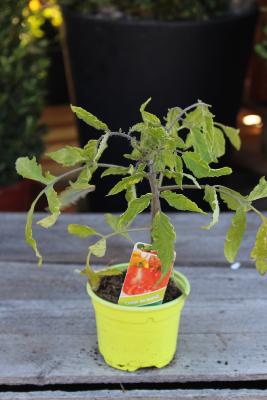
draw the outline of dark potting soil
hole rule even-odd
[[[118,303],[119,297],[124,280],[126,274],[125,272],[119,275],[107,276],[102,277],[100,285],[98,289],[95,293],[103,299],[116,304]],[[174,280],[171,278],[169,281],[165,294],[163,302],[164,303],[174,300],[179,297],[182,293],[176,285]]]

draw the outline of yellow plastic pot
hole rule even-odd
[[[141,368],[154,366],[160,368],[164,367],[173,359],[176,349],[180,317],[185,301],[190,291],[190,285],[186,277],[180,273],[175,271],[174,278],[179,288],[183,294],[178,298],[162,305],[139,307],[132,307],[114,304],[104,300],[99,297],[94,293],[89,284],[87,286],[88,293],[91,298],[95,310],[99,350],[107,364],[115,368],[127,371],[134,371]],[[114,267],[122,270],[126,269],[129,264],[120,264]]]

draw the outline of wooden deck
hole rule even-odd
[[[24,243],[23,235],[25,214],[0,214],[1,235],[0,246],[0,400],[27,399],[78,399],[221,399],[267,399],[267,278],[259,276],[248,260],[258,222],[254,216],[250,215],[247,234],[240,253],[241,268],[233,271],[223,258],[223,239],[230,220],[230,214],[222,215],[221,223],[211,233],[199,229],[204,223],[206,217],[190,214],[178,214],[173,218],[177,231],[177,268],[188,276],[192,286],[192,292],[186,304],[181,321],[181,330],[177,353],[172,363],[163,369],[150,368],[131,373],[119,371],[106,366],[97,349],[94,317],[91,305],[86,293],[83,278],[72,271],[84,262],[88,241],[68,236],[65,228],[68,223],[86,223],[105,228],[102,215],[90,214],[64,215],[55,228],[49,231],[37,227],[34,234],[39,239],[45,262],[43,269],[38,269],[31,251]],[[110,249],[104,263],[125,261],[129,259],[130,247],[122,238],[110,242]],[[145,216],[138,219],[137,225],[144,221]]]

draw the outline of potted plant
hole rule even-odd
[[[245,74],[252,48],[253,36],[257,13],[252,1],[240,2],[240,8],[234,7],[237,2],[221,0],[159,0],[58,0],[63,7],[65,41],[75,94],[74,103],[90,110],[104,120],[108,120],[113,126],[125,129],[136,120],[138,107],[144,98],[151,97],[155,99],[155,113],[162,116],[168,106],[179,104],[184,107],[199,98],[212,105],[214,112],[219,120],[228,125],[234,125],[240,105]],[[122,211],[122,198],[108,201],[103,200],[102,194],[94,193],[90,210],[103,211],[107,209]],[[115,164],[127,150],[127,144],[122,147],[114,144],[113,150],[105,160]],[[87,127],[82,121],[78,121],[79,132],[82,147],[89,139]],[[109,184],[114,184],[113,177],[108,177]],[[190,76],[189,80],[183,77]]]
[[[259,272],[263,275],[267,270],[267,250],[266,246],[267,226],[267,218],[254,207],[253,201],[267,195],[267,182],[264,177],[248,196],[243,196],[235,191],[218,184],[201,185],[201,178],[214,178],[232,173],[229,167],[213,168],[225,151],[225,135],[237,150],[240,146],[240,139],[236,129],[214,122],[212,114],[205,103],[199,102],[184,109],[177,107],[169,109],[164,123],[155,115],[146,110],[149,99],[140,108],[142,120],[125,132],[121,130],[114,131],[92,114],[79,107],[71,106],[74,113],[91,127],[103,132],[98,139],[91,139],[83,148],[67,146],[47,155],[52,159],[62,165],[75,167],[72,171],[58,177],[52,176],[48,171],[44,174],[34,158],[23,157],[18,159],[16,163],[17,172],[23,177],[41,182],[45,186],[33,203],[28,213],[25,231],[27,243],[33,248],[41,266],[42,258],[32,232],[33,215],[36,204],[43,194],[47,197],[50,214],[37,223],[45,228],[50,228],[57,220],[63,207],[96,188],[90,182],[97,169],[101,169],[103,179],[111,174],[122,177],[114,187],[107,189],[104,183],[108,198],[125,191],[126,209],[119,217],[108,213],[105,220],[111,228],[111,233],[104,235],[90,226],[75,224],[70,224],[67,229],[70,234],[85,238],[95,238],[89,244],[86,265],[80,273],[88,279],[87,289],[95,309],[97,325],[99,350],[109,365],[120,369],[132,371],[142,367],[154,366],[162,367],[170,362],[175,352],[180,313],[190,290],[189,282],[181,273],[173,272],[171,281],[176,289],[175,294],[165,304],[142,307],[117,304],[128,264],[117,265],[101,271],[93,271],[91,260],[92,256],[100,257],[104,256],[108,239],[119,234],[129,240],[131,232],[146,231],[151,234],[151,248],[161,262],[157,267],[157,282],[161,284],[170,271],[174,256],[176,235],[169,216],[161,211],[161,201],[167,202],[174,210],[197,212],[205,214],[201,208],[184,194],[187,189],[204,190],[204,200],[211,206],[212,218],[203,228],[208,230],[219,221],[219,199],[226,203],[229,209],[235,212],[224,245],[225,256],[229,262],[234,262],[246,228],[246,214],[250,211],[256,212],[260,219],[261,223],[251,255]],[[131,151],[123,156],[129,165],[110,165],[102,162],[101,158],[104,151],[108,151],[110,142],[115,136],[130,143]],[[80,174],[69,185],[63,193],[57,194],[55,186],[59,180],[74,171]],[[141,228],[131,227],[137,215],[151,207],[151,223]],[[144,272],[142,267],[155,269],[155,265],[140,265],[139,260],[131,260],[130,266],[134,265],[136,272],[132,284],[141,284]],[[143,180],[147,181],[149,190],[141,196],[138,192],[138,185]]]
[[[36,192],[31,182],[19,181],[14,169],[15,160],[21,155],[26,154],[39,156],[43,149],[41,138],[42,127],[39,122],[44,100],[45,69],[47,68],[47,60],[45,56],[45,44],[34,39],[30,33],[25,14],[27,7],[27,0],[16,2],[15,6],[13,0],[6,0],[1,7],[0,20],[0,37],[1,45],[0,68],[0,84],[1,88],[0,99],[1,110],[0,129],[0,139],[1,143],[0,158],[0,211],[26,211],[34,198],[32,192]]]

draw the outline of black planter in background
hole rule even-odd
[[[189,105],[199,99],[213,105],[212,109],[217,121],[231,125],[235,124],[237,113],[239,109],[242,95],[244,79],[252,47],[253,35],[258,12],[254,9],[241,15],[231,15],[206,21],[184,21],[172,22],[125,20],[105,20],[73,13],[65,9],[64,14],[67,46],[75,95],[75,103],[93,113],[108,124],[112,129],[127,128],[140,120],[139,107],[148,97],[152,97],[152,102],[148,109],[161,117],[166,114],[168,107]],[[104,194],[117,180],[105,178],[107,185],[91,196],[90,209],[94,211],[120,211],[123,206],[123,198],[103,198]],[[106,156],[106,161],[120,162],[122,154],[127,151],[127,144],[116,138],[113,142],[112,150]],[[82,146],[95,134],[89,127],[79,121],[79,133]]]

